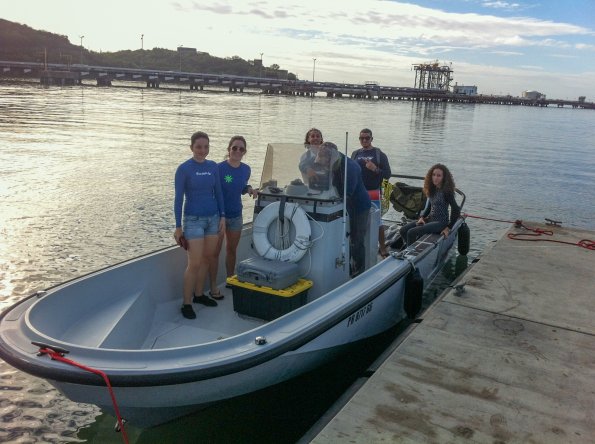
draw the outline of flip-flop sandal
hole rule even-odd
[[[217,293],[213,293],[212,291],[209,291],[209,295],[212,299],[219,300],[224,299],[225,296],[218,290]]]

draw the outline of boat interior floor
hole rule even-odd
[[[155,310],[155,318],[152,329],[148,333],[141,349],[158,349],[188,346],[220,340],[253,329],[267,322],[266,321],[240,315],[233,310],[233,302],[232,291],[223,285],[219,288],[225,298],[217,301],[218,305],[214,307],[209,307],[199,304],[192,304],[197,317],[193,319],[185,319],[180,312],[181,301],[177,300],[165,302],[158,305]]]
[[[129,329],[138,329],[138,324],[130,325],[115,335],[110,335],[110,341],[101,343],[100,347],[122,349],[134,348],[147,349],[160,349],[182,347],[221,340],[253,329],[266,323],[267,321],[239,314],[234,311],[232,290],[221,284],[218,289],[224,294],[225,298],[217,301],[217,307],[211,307],[198,304],[192,304],[197,316],[196,319],[185,319],[180,312],[181,300],[171,298],[151,308],[153,319],[150,329],[140,337],[136,344],[131,344],[129,335],[137,336],[138,332],[132,333]],[[408,256],[416,256],[432,245],[439,235],[435,234],[423,236],[408,252]],[[385,260],[380,255],[378,261]]]

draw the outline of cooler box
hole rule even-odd
[[[237,266],[237,279],[242,282],[251,283],[257,285],[269,287],[276,290],[284,289],[296,283],[300,277],[300,273],[299,266],[294,263],[270,260],[260,257],[254,257],[241,261]]]
[[[247,282],[242,282],[237,279],[237,276],[233,276],[226,279],[228,284],[232,285],[234,310],[238,313],[269,321],[275,319],[300,307],[307,303],[307,298],[308,290],[313,284],[311,280],[299,279],[298,282],[284,289],[277,290],[264,286],[260,286]]]

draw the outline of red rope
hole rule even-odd
[[[114,392],[108,377],[106,373],[102,371],[89,367],[72,360],[65,358],[63,354],[49,348],[40,348],[38,353],[49,355],[52,360],[57,360],[95,374],[101,376],[105,382],[107,387],[113,404],[117,419],[118,424],[122,433],[123,440],[127,444],[129,443],[128,439],[116,400]]]
[[[480,219],[500,222],[514,224],[516,228],[523,228],[526,230],[531,231],[531,233],[524,232],[518,233],[508,233],[507,237],[512,240],[551,242],[576,246],[590,250],[595,250],[595,241],[588,239],[583,239],[577,242],[572,242],[541,238],[541,236],[553,236],[553,231],[537,228],[532,228],[527,226],[520,220],[510,221],[467,214],[465,212],[464,217],[468,217]],[[528,237],[537,237],[535,238],[526,238]]]

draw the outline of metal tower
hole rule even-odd
[[[450,91],[450,83],[452,80],[452,75],[453,71],[450,66],[446,65],[440,66],[437,60],[433,62],[417,64],[413,65],[416,72],[415,81],[415,88],[422,89],[433,90]]]

